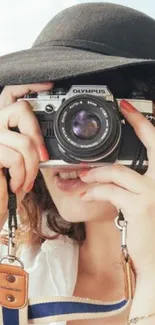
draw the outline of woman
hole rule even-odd
[[[0,188],[0,200],[1,229],[3,228],[6,218],[8,197],[6,180],[3,171],[3,167],[9,168],[11,177],[10,186],[13,192],[17,195],[19,216],[21,220],[19,239],[29,244],[23,246],[20,252],[20,256],[30,276],[29,297],[52,295],[57,296],[69,295],[103,301],[113,301],[120,300],[124,294],[124,283],[120,252],[120,234],[114,222],[120,208],[128,225],[128,251],[133,263],[136,279],[136,286],[132,305],[121,314],[107,318],[103,324],[126,324],[127,320],[137,316],[155,313],[155,286],[154,273],[155,263],[154,246],[155,242],[154,235],[155,220],[154,216],[155,202],[155,172],[154,168],[155,158],[155,130],[153,125],[127,101],[122,100],[120,109],[125,118],[131,125],[139,138],[147,149],[149,164],[147,171],[143,176],[131,169],[117,164],[101,167],[90,170],[84,168],[78,173],[74,170],[71,175],[67,170],[53,168],[47,169],[42,168],[39,173],[39,162],[48,160],[49,156],[37,121],[28,102],[16,100],[31,92],[36,92],[49,90],[54,86],[54,82],[43,82],[39,83],[5,86],[0,97]],[[81,84],[81,79],[84,84],[107,84],[116,97],[129,98],[136,91],[137,96],[141,93],[147,100],[153,100],[154,92],[150,96],[147,82],[154,71],[152,65],[146,82],[144,76],[149,69],[146,65],[143,70],[139,65],[136,71],[135,67],[93,74],[92,77],[85,72],[85,76],[66,79],[61,83]],[[155,315],[142,321],[144,325],[153,325]],[[80,324],[102,324],[103,319],[94,321],[80,321]],[[75,182],[74,187],[68,179],[78,176],[82,182]],[[9,127],[19,127],[20,134],[9,130]],[[5,81],[1,73],[1,85]],[[133,78],[134,73],[142,76]],[[116,89],[116,81],[119,77],[119,82]],[[37,229],[41,225],[41,230]]]

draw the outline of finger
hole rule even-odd
[[[0,235],[0,244],[2,244],[8,246],[8,241],[9,243],[8,237],[4,235]]]
[[[155,162],[155,128],[149,120],[141,113],[128,102],[124,100],[123,99],[120,103],[120,105],[121,111],[127,120],[132,126],[133,127],[135,132],[138,137],[142,142],[147,149],[147,153],[149,161],[149,168],[153,169]],[[152,154],[153,153],[154,158],[152,161]]]
[[[17,99],[22,97],[30,92],[37,92],[44,91],[48,90],[52,88],[54,84],[51,82],[44,82],[46,83],[41,83],[29,84],[19,85],[5,86],[3,90],[0,95],[0,109],[2,109],[11,104],[17,101]]]
[[[14,168],[13,171],[11,169],[11,176],[14,176],[14,178],[10,183],[14,188],[16,184],[21,185],[22,185],[21,180],[24,181],[23,186],[23,190],[27,192],[27,188],[33,180],[34,181],[38,173],[39,167],[39,158],[34,144],[29,137],[19,133],[4,129],[3,132],[1,129],[0,136],[0,144],[11,148],[15,150],[16,152],[16,157],[14,153],[13,158],[16,159],[16,174]],[[25,169],[25,176],[24,174],[25,179],[23,179],[23,174],[19,182],[19,177],[17,177],[18,181],[18,183],[16,183],[15,178],[18,172],[20,175],[20,168]],[[4,147],[2,152],[1,150],[0,156],[1,154],[0,160],[3,165],[3,163],[7,153],[4,149]],[[11,162],[11,152],[9,152],[9,157]],[[2,165],[6,167],[8,166]],[[25,164],[25,168],[23,167]]]
[[[2,169],[0,169],[0,230],[2,229],[6,219],[6,215],[8,203],[8,202],[7,185],[5,176]],[[1,150],[1,146],[0,148]]]
[[[113,183],[125,189],[134,193],[142,193],[147,187],[147,185],[145,181],[145,176],[142,176],[133,170],[129,169],[129,168],[122,165],[116,164],[114,165],[106,166],[102,167],[94,168],[88,171],[83,175],[82,172],[79,172],[79,176],[81,177],[83,182],[90,183],[96,183],[94,182],[101,183]]]
[[[3,174],[2,168],[4,167],[9,169],[10,177],[11,175],[10,185],[13,192],[17,192],[16,191],[23,183],[25,179],[25,173],[26,175],[25,169],[24,160],[21,154],[18,152],[12,149],[1,144],[0,145],[0,176],[1,174],[0,182],[1,186],[0,189],[0,193],[4,191],[4,192],[6,196],[7,186],[6,179],[4,175]]]
[[[80,195],[81,200],[85,201],[89,201],[88,202],[93,200],[96,201],[105,201],[103,200],[109,201],[118,209],[122,209],[122,211],[126,211],[127,209],[131,208],[131,205],[135,196],[135,195],[122,188],[117,186],[113,184],[95,184],[82,195]]]
[[[32,109],[30,105],[27,101],[19,101],[21,102],[16,102],[10,106],[1,111],[0,112],[0,128],[1,130],[6,129],[13,127],[18,127],[20,132],[24,135],[29,136],[36,146],[36,149],[40,158],[40,160],[42,160],[42,156],[41,149],[44,144],[44,139],[40,128],[39,123],[35,115],[32,111]],[[9,145],[8,143],[7,141],[7,145]],[[11,138],[8,139],[11,140]],[[47,155],[48,157],[48,152]]]
[[[148,167],[148,168],[145,174],[146,177],[147,175],[150,179],[151,180],[155,181],[155,154],[151,149],[149,154],[148,152],[147,154],[149,158]]]

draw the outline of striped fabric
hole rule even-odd
[[[37,299],[29,299],[28,304],[25,308],[17,310],[18,309],[10,309],[0,306],[0,325],[27,325],[28,323],[33,324],[48,324],[52,322],[73,320],[86,319],[92,319],[103,318],[121,313],[125,309],[127,308],[130,303],[130,300],[128,301],[124,299],[112,303],[108,302],[104,303],[100,301],[74,297],[50,297],[45,298],[41,297]]]

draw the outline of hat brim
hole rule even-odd
[[[120,67],[132,65],[147,64],[155,65],[155,60],[149,60],[120,57],[103,55],[103,54],[93,52],[69,47],[52,46],[45,48],[46,47],[33,48],[12,53],[5,55],[0,57],[0,85],[2,86],[7,85],[24,84],[48,81],[54,81],[64,79],[71,77],[90,73],[99,72]]]

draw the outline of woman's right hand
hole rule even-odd
[[[39,124],[28,101],[22,100],[17,102],[17,99],[22,97],[30,92],[36,92],[49,90],[53,87],[53,83],[49,82],[50,83],[44,83],[9,86],[5,86],[0,95],[0,228],[3,223],[2,218],[6,218],[8,201],[7,184],[3,169],[4,167],[9,169],[10,177],[10,185],[12,192],[17,193],[21,189],[28,193],[32,188],[39,169],[39,162],[48,160],[49,158],[47,150],[45,147]],[[20,133],[8,129],[12,127],[18,127]]]

